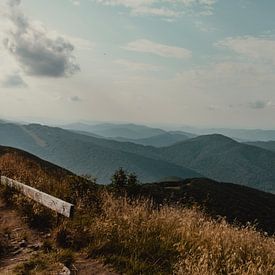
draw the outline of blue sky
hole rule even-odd
[[[275,102],[275,25],[274,17],[275,1],[271,0],[112,0],[9,0],[0,5],[0,38],[3,42],[0,49],[0,57],[2,61],[0,65],[0,116],[4,118],[59,122],[84,121],[127,121],[151,124],[156,123],[168,123],[210,127],[274,128]]]

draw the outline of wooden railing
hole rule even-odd
[[[44,206],[56,212],[69,218],[73,216],[74,206],[74,205],[64,201],[60,199],[43,192],[40,191],[34,188],[22,183],[15,180],[13,180],[4,176],[1,176],[1,184],[8,186],[20,192],[26,196],[30,198]]]

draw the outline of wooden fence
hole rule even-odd
[[[8,186],[15,189],[23,194],[44,206],[58,213],[67,217],[73,217],[74,205],[64,201],[60,199],[38,190],[15,180],[13,180],[4,176],[1,176],[1,184]]]

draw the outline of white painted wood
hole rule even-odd
[[[67,217],[72,217],[74,208],[74,205],[57,198],[46,193],[40,191],[34,188],[24,184],[15,180],[10,179],[4,176],[1,176],[1,183],[5,185],[9,186],[17,190],[26,196],[54,211]]]

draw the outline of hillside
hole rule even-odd
[[[68,201],[71,202],[75,199],[69,194],[69,190],[74,189],[73,186],[79,182],[85,182],[85,180],[75,175],[71,172],[65,169],[55,165],[47,161],[41,159],[31,154],[21,150],[13,148],[8,147],[0,146],[0,170],[2,175],[21,181],[40,190]]]
[[[0,184],[0,274],[63,274],[70,266],[67,262],[72,256],[67,252],[54,245],[54,231],[49,232],[53,225],[58,226],[63,219],[59,218],[59,224],[57,223],[56,216],[52,211],[48,211],[45,207],[40,206],[22,198],[15,197],[15,202],[10,202],[14,200],[12,193],[5,195],[5,190]],[[28,153],[18,149],[0,146],[0,172],[4,175],[21,181],[57,197],[73,203],[78,204],[80,200],[80,195],[89,183],[90,190],[96,191],[95,185],[91,182],[79,177],[64,169]],[[76,253],[73,257],[74,265],[77,269],[79,274],[104,274],[115,275],[116,273],[110,271],[99,262],[92,259],[87,259],[86,255]],[[88,198],[95,201],[96,195],[94,194]],[[49,229],[46,225],[50,225]]]
[[[275,223],[272,217],[275,216],[275,195],[263,192],[258,190],[235,184],[218,182],[209,179],[199,178],[194,178],[181,181],[155,183],[151,183],[140,185],[139,189],[134,191],[139,195],[153,198],[158,203],[162,204],[166,201],[185,204],[196,203],[205,209],[207,213],[213,216],[226,216],[231,223],[235,220],[242,223],[258,221],[262,230],[275,233]],[[70,186],[77,180],[84,181],[76,176],[71,172],[26,152],[18,149],[0,146],[0,168],[2,174],[11,178],[20,180],[24,182],[51,194],[70,201],[70,198],[66,197],[64,193],[58,191],[57,184],[60,189],[63,184],[67,186],[65,190],[62,186],[61,191],[67,190],[74,187]]]
[[[17,196],[11,198],[15,212],[0,203],[0,237],[3,232],[2,221],[10,221],[4,225],[13,232],[9,235],[10,246],[0,260],[0,272],[16,270],[22,274],[42,273],[58,270],[64,265],[72,270],[78,269],[81,274],[114,274],[93,259],[98,258],[111,265],[121,274],[189,274],[184,271],[196,267],[203,274],[216,274],[214,270],[224,270],[225,274],[232,272],[243,275],[248,270],[255,273],[259,267],[268,275],[274,269],[274,239],[258,232],[254,228],[233,226],[221,220],[209,218],[226,215],[228,222],[237,221],[244,225],[248,221],[258,221],[258,228],[271,234],[275,231],[273,219],[275,196],[249,188],[232,184],[219,183],[206,179],[191,179],[180,182],[147,184],[135,188],[135,196],[144,196],[143,200],[116,196],[111,187],[98,186],[74,175],[70,172],[38,158],[30,154],[17,149],[0,147],[0,166],[3,174],[12,176],[48,192],[76,203],[74,219],[56,219],[56,215]],[[21,216],[33,228],[33,219],[40,221],[34,232],[22,221]],[[41,229],[41,221],[50,227]],[[7,200],[6,195],[0,189],[0,195]],[[91,188],[83,189],[88,182]],[[149,198],[153,198],[155,203],[150,202]],[[221,254],[220,247],[225,248]],[[189,207],[195,203],[197,207]],[[201,208],[205,209],[205,213],[201,212]],[[212,257],[219,260],[213,262]],[[12,220],[7,219],[12,216]]]
[[[199,136],[199,137],[182,142],[169,147],[159,149],[159,153],[165,160],[194,170],[210,178],[220,181],[232,182],[260,189],[271,192],[275,191],[275,153],[257,147],[239,143],[225,136],[214,134],[216,135]]]
[[[121,166],[128,170],[137,173],[142,181],[155,181],[168,176],[176,176],[185,178],[201,176],[200,173],[167,162],[163,160],[157,160],[150,157],[151,154],[142,153],[138,154],[135,152],[141,149],[147,152],[149,150],[142,146],[137,146],[129,143],[129,151],[124,150],[127,146],[127,144],[92,137],[75,133],[58,128],[48,127],[34,124],[25,126],[10,124],[4,124],[0,129],[0,143],[3,145],[16,147],[25,150],[38,156],[72,171],[78,174],[89,174],[97,178],[100,183],[108,183],[113,172]]]
[[[168,182],[145,184],[141,186],[139,192],[144,196],[148,196],[154,199],[158,203],[170,202],[175,203],[191,204],[195,203],[204,209],[204,211],[213,217],[225,217],[231,223],[238,223],[245,226],[248,221],[253,224],[257,224],[258,229],[262,230],[271,234],[275,234],[275,221],[273,217],[275,217],[275,195],[247,187],[235,184],[218,182],[208,179],[204,179],[189,179],[177,182]]]
[[[257,147],[268,150],[275,152],[275,141],[265,141],[267,142],[261,141],[263,142],[259,141],[257,142],[250,142],[246,144],[250,145],[257,146]]]

